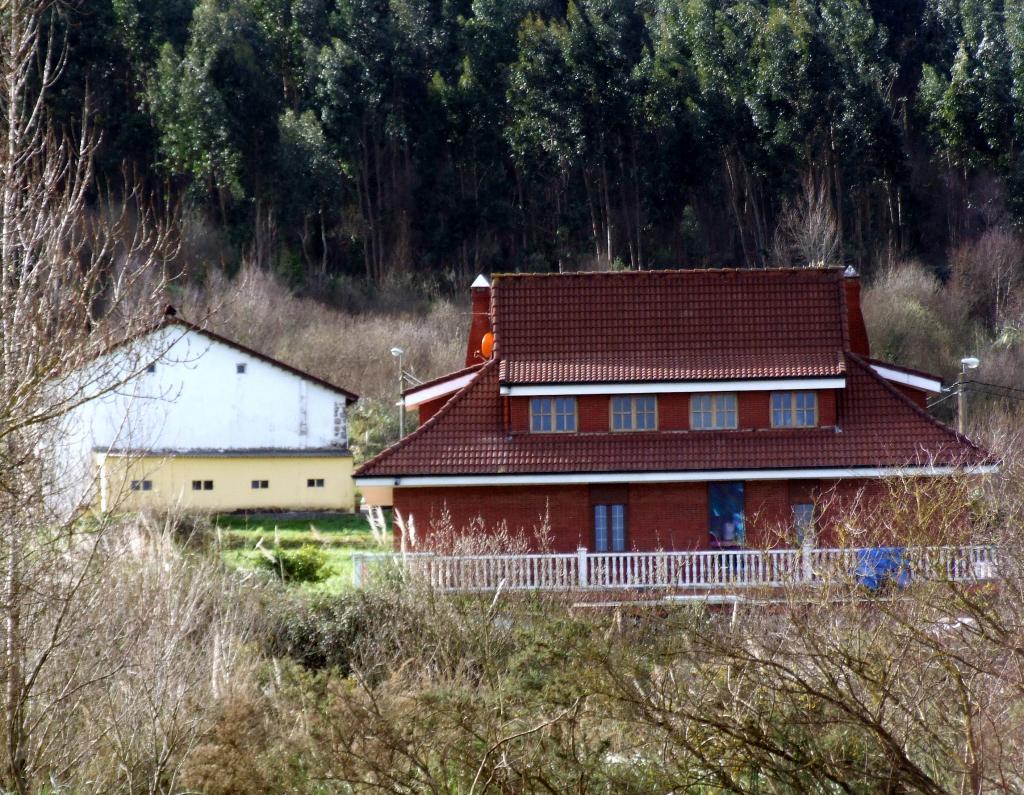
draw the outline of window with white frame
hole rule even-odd
[[[599,504],[594,506],[594,552],[620,552],[626,549],[626,513],[624,504]]]
[[[771,423],[773,427],[781,428],[792,427],[813,427],[817,425],[817,394],[812,391],[787,391],[785,392],[772,392],[771,397]]]
[[[151,491],[153,486],[152,481],[147,479],[142,480],[132,480],[130,484],[130,489],[133,491]]]
[[[308,478],[307,481],[307,488],[324,488],[324,478]]]
[[[611,429],[617,431],[644,430],[655,430],[657,426],[656,411],[656,396],[638,396],[627,395],[613,397],[611,403]]]
[[[738,428],[737,397],[735,393],[711,393],[709,394],[695,394],[691,396],[690,428],[696,430],[733,429]]]
[[[251,481],[251,489],[269,489],[269,480],[255,480],[255,479]]]
[[[530,407],[531,420],[530,427],[532,432],[573,432],[577,431],[576,410],[576,399],[572,397],[560,397],[556,398],[531,398]]]

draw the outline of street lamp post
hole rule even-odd
[[[400,431],[399,439],[404,438],[405,411],[404,390],[404,371],[402,358],[404,354],[404,350],[399,347],[392,347],[390,351],[391,355],[397,360],[398,366],[398,382],[399,404],[400,411],[399,415]]]
[[[980,363],[979,359],[975,357],[966,357],[961,359],[961,372],[957,382],[958,408],[958,432],[962,434],[964,431],[966,412],[966,394],[964,389],[965,383],[964,377],[968,370],[972,370],[977,369]]]

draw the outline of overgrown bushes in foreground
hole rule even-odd
[[[22,549],[46,568],[22,568],[34,596],[26,603],[23,655],[0,657],[30,666],[47,655],[25,696],[21,721],[0,698],[0,728],[20,727],[24,792],[127,793],[311,793],[734,792],[739,793],[1014,792],[1024,787],[1024,545],[1010,529],[1019,525],[1018,468],[1010,461],[993,489],[978,489],[968,481],[935,482],[926,494],[894,483],[892,509],[877,518],[908,528],[926,516],[950,516],[950,540],[972,521],[974,539],[1000,545],[998,586],[923,581],[877,596],[839,579],[812,590],[795,588],[768,604],[741,603],[735,609],[666,602],[607,608],[586,605],[581,594],[450,595],[392,577],[367,590],[310,600],[271,577],[227,572],[200,548],[188,552],[171,543],[171,527],[114,523],[59,541],[31,538]],[[9,779],[8,736],[0,736],[0,776]]]
[[[294,791],[507,792],[970,792],[1019,790],[1024,772],[1022,629],[1021,556],[1003,561],[1009,578],[999,589],[923,584],[892,598],[832,601],[829,589],[802,599],[796,592],[780,604],[719,611],[690,606],[625,608],[616,612],[577,607],[560,598],[452,598],[403,586],[342,597],[308,611],[297,602],[285,609],[267,643],[285,642],[297,661],[265,667],[259,685],[225,699],[217,725],[185,763],[183,782],[209,793]],[[299,623],[310,647],[300,647],[290,634]]]

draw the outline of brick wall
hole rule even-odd
[[[821,426],[833,426],[836,424],[837,406],[837,395],[836,390],[818,390],[818,410],[819,414],[818,423]]]
[[[737,394],[738,421],[740,429],[770,428],[770,392],[742,392]]]
[[[658,396],[657,404],[659,429],[669,431],[690,430],[690,395],[683,393],[666,393]]]
[[[430,401],[425,402],[419,405],[418,410],[418,418],[419,426],[423,424],[433,416],[442,407],[443,407],[452,396],[451,394],[442,396]]]
[[[706,549],[708,545],[708,485],[704,483],[652,484],[576,485],[539,487],[395,488],[395,507],[406,517],[412,514],[419,536],[426,537],[447,508],[454,526],[459,530],[481,523],[490,532],[503,521],[512,533],[522,532],[532,539],[536,528],[548,517],[553,551],[570,553],[582,545],[592,549],[592,505],[600,503],[624,503],[627,507],[627,548],[641,551]],[[835,530],[835,519],[858,500],[886,499],[889,491],[885,483],[873,480],[801,481],[749,481],[745,483],[747,544],[752,547],[791,547],[797,543],[792,524],[792,504],[813,502],[819,510],[817,546],[829,546],[843,543],[855,545],[898,544],[901,539],[876,535],[862,537],[841,534]]]
[[[413,516],[418,535],[425,536],[438,526],[446,507],[456,530],[460,531],[480,521],[491,532],[503,521],[512,533],[522,532],[532,539],[534,531],[548,515],[555,551],[564,552],[574,551],[585,539],[582,533],[589,533],[591,523],[588,487],[584,486],[515,487],[417,488],[395,488],[394,493],[394,506],[404,517]]]
[[[914,404],[923,409],[927,410],[927,400],[930,393],[905,385],[892,382],[889,382],[890,386],[894,387],[896,390],[911,400]]]
[[[572,552],[580,545],[592,547],[592,505],[599,503],[622,503],[627,504],[628,548],[640,550],[672,550],[703,549],[708,547],[708,485],[704,483],[630,484],[591,486],[426,488],[395,488],[395,506],[405,516],[413,515],[418,534],[425,535],[439,523],[446,507],[453,525],[459,530],[481,523],[490,531],[504,521],[512,533],[523,531],[529,538],[547,515],[555,551]],[[859,481],[820,484],[815,481],[750,481],[745,484],[747,539],[749,546],[790,546],[796,542],[791,527],[792,504],[819,501],[825,505],[822,518],[822,542],[831,537],[827,529],[841,506],[850,502],[865,484]]]
[[[707,548],[707,488],[705,484],[693,483],[689,484],[635,484],[630,487],[629,520],[630,546],[640,550],[686,550]]]
[[[513,397],[507,399],[509,403],[510,430],[514,432],[529,432],[529,398]]]
[[[577,413],[578,427],[581,432],[607,432],[610,427],[610,400],[609,396],[591,395],[577,396]]]

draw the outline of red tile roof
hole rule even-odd
[[[782,269],[757,271],[699,270],[495,276],[491,293],[500,382],[509,384],[791,377],[840,374],[843,370],[842,351],[848,351],[842,270],[834,269]]]
[[[357,473],[359,477],[437,475],[695,471],[758,469],[879,467],[917,465],[969,465],[989,462],[988,453],[929,416],[882,379],[855,354],[845,354],[848,386],[839,392],[837,428],[621,433],[530,434],[505,432],[499,385],[499,361],[488,362],[472,382],[413,434],[362,466]]]

